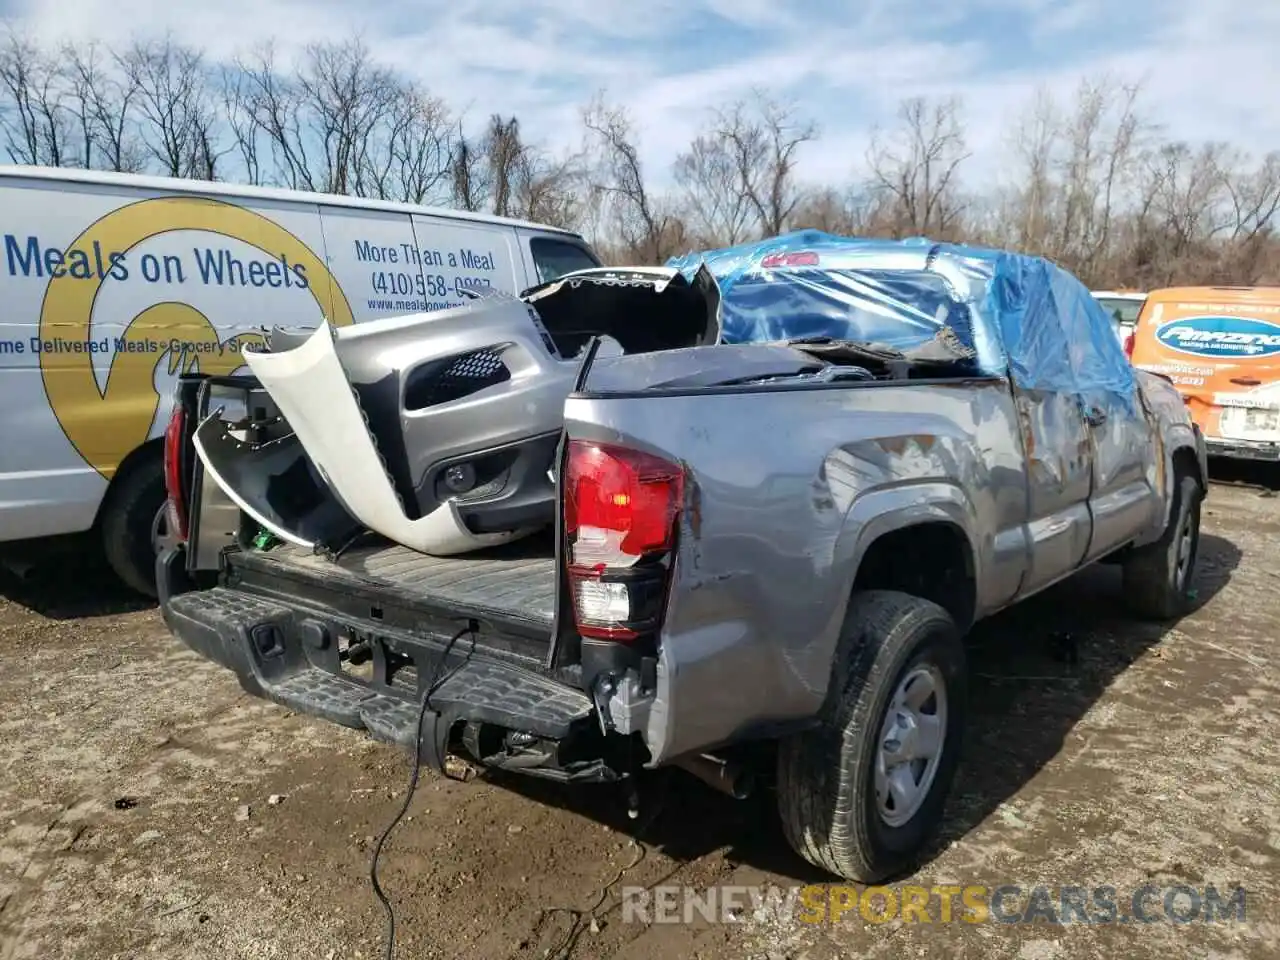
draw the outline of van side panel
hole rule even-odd
[[[330,271],[329,281],[335,298],[342,298],[356,322],[386,317],[407,311],[395,309],[394,293],[402,287],[410,291],[421,287],[421,271],[409,260],[408,253],[417,247],[410,215],[391,212],[364,212],[347,208],[321,206],[320,216]]]
[[[526,285],[510,227],[423,217],[416,228],[411,214],[325,206],[312,203],[211,196],[44,178],[0,176],[0,435],[0,540],[27,539],[90,529],[111,478],[120,464],[147,441],[158,439],[169,416],[173,384],[180,371],[227,375],[245,371],[241,353],[276,325],[311,327],[327,316],[334,325],[461,303],[456,291],[464,277],[484,278],[515,292]],[[443,275],[446,296],[432,297],[416,257],[432,260],[432,277]]]
[[[1272,459],[1280,456],[1280,288],[1248,288],[1233,290],[1193,289],[1153,292],[1140,317],[1132,360],[1137,368],[1169,376],[1185,399],[1192,416],[1205,435],[1211,453]]]
[[[428,310],[461,305],[464,301],[464,290],[469,287],[490,287],[516,294],[533,283],[528,278],[515,243],[516,235],[512,229],[489,229],[476,225],[430,217],[414,215],[413,220],[418,242]]]
[[[276,314],[312,320],[331,308],[317,208],[308,205],[260,204],[256,211],[221,200],[35,179],[0,179],[0,208],[5,211],[0,266],[0,301],[3,305],[5,372],[0,388],[4,417],[4,452],[0,464],[0,529],[7,540],[81,531],[91,526],[108,482],[124,459],[163,430],[175,378],[181,369],[228,374],[241,367],[240,349],[262,339],[257,326]]]
[[[343,292],[357,321],[445,309],[465,304],[463,289],[470,283],[516,293],[525,287],[523,266],[513,249],[514,231],[507,226],[474,224],[440,218],[388,212],[368,212],[327,205],[320,208],[333,283]]]

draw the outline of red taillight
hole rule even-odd
[[[586,637],[621,640],[631,639],[655,625],[662,604],[665,567],[640,561],[659,559],[675,546],[675,524],[683,497],[683,470],[677,465],[650,454],[621,447],[570,440],[564,480],[564,524],[569,547],[568,567],[579,633]]]
[[[188,532],[181,480],[181,451],[185,421],[184,412],[180,404],[175,404],[166,429],[164,452],[164,472],[167,497],[167,517],[171,536],[182,542],[186,541]]]
[[[1131,332],[1126,335],[1123,344],[1124,354],[1130,359],[1132,359],[1135,343],[1135,332]]]
[[[683,474],[679,467],[657,457],[630,449],[570,440],[566,473],[565,526],[573,542],[573,565],[593,567],[628,567],[648,553],[670,549],[674,535],[674,522],[682,496]]]

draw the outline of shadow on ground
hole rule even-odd
[[[1257,487],[1269,493],[1280,491],[1280,463],[1259,461],[1233,460],[1215,457],[1209,460],[1209,468],[1211,479],[1217,483]]]
[[[1085,570],[1050,590],[980,624],[970,636],[971,702],[965,757],[948,805],[945,824],[931,857],[975,828],[1022,787],[1060,751],[1070,731],[1122,672],[1158,642],[1173,624],[1136,623],[1123,607],[1119,568],[1099,565]],[[791,852],[780,831],[771,791],[763,790],[744,802],[722,796],[680,770],[662,771],[643,782],[641,816],[628,822],[622,793],[614,788],[567,788],[507,775],[498,781],[537,802],[561,806],[644,840],[678,861],[689,862],[724,849],[727,859],[802,883],[831,881],[830,877],[810,867]],[[1194,589],[1201,605],[1226,586],[1242,557],[1238,549],[1224,538],[1203,534]]]
[[[86,538],[61,538],[48,547],[28,544],[0,545],[0,597],[51,619],[66,620],[132,612],[152,608],[156,602],[131,591],[112,573],[97,545]]]

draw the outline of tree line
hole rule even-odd
[[[645,168],[639,131],[624,109],[598,94],[581,108],[581,143],[572,149],[550,150],[514,116],[496,114],[475,125],[415,81],[380,63],[361,39],[310,45],[287,67],[269,42],[221,64],[170,37],[136,39],[120,50],[98,43],[41,45],[13,28],[0,34],[0,147],[9,162],[231,181],[493,212],[581,230],[611,262],[656,263],[690,250],[728,245],[804,227],[857,236],[923,236],[1020,250],[1053,258],[1092,286],[1150,288],[1175,284],[1280,283],[1280,150],[1252,157],[1228,143],[1171,140],[1143,106],[1141,90],[1106,77],[1083,78],[1071,99],[1036,92],[1004,135],[997,179],[973,177],[963,102],[955,98],[903,100],[891,125],[872,131],[865,157],[853,157],[843,183],[815,184],[801,175],[802,159],[824,149],[821,131],[799,104],[759,92],[708,110],[701,128],[665,172]]]

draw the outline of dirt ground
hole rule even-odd
[[[770,797],[729,801],[681,774],[650,778],[639,820],[628,821],[615,791],[478,779],[462,784],[425,775],[409,814],[386,848],[380,878],[398,905],[399,956],[421,958],[658,958],[1007,957],[1023,960],[1132,957],[1280,957],[1280,657],[1280,498],[1248,487],[1212,487],[1197,581],[1199,611],[1170,628],[1133,625],[1122,614],[1117,570],[1093,569],[981,627],[973,636],[973,711],[964,764],[950,802],[946,833],[911,884],[1113,885],[1123,896],[1145,884],[1247,888],[1245,921],[1143,924],[868,923],[854,910],[835,925],[747,914],[739,924],[645,924],[623,921],[619,890],[625,886],[813,883],[825,881],[789,853],[771,814]],[[228,674],[189,653],[168,635],[155,608],[131,602],[90,566],[63,565],[28,582],[0,580],[0,958],[380,958],[385,921],[368,882],[370,847],[404,798],[408,757],[362,736],[247,697]]]

